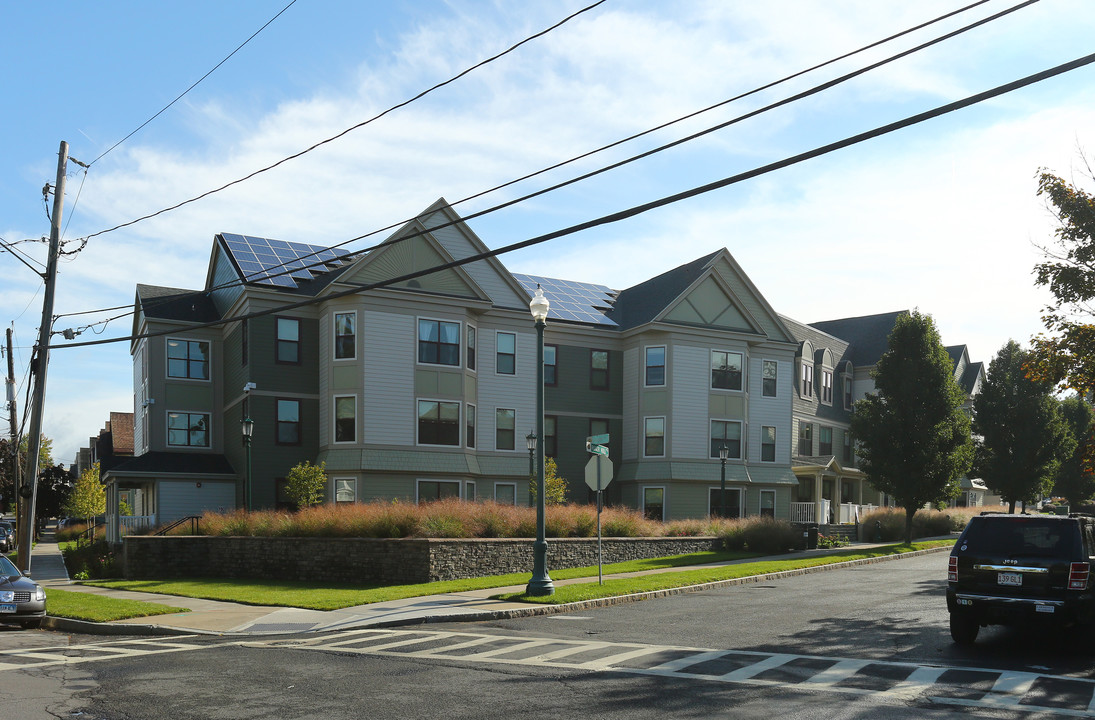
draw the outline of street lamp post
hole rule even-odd
[[[725,518],[726,506],[725,499],[726,501],[726,463],[729,453],[729,449],[724,442],[719,449],[719,455],[721,463],[720,509],[720,517]]]
[[[241,422],[241,430],[244,443],[246,447],[246,474],[245,497],[246,507],[248,511],[252,511],[252,474],[251,451],[252,438],[254,426],[254,421],[247,415]]]
[[[533,596],[544,596],[554,594],[554,586],[547,569],[547,543],[545,537],[545,512],[546,480],[544,474],[544,442],[538,442],[529,452],[535,452],[536,458],[534,472],[537,490],[537,536],[533,549],[533,575],[526,589],[527,594]],[[544,367],[543,363],[544,341],[544,331],[549,308],[549,303],[539,285],[530,303],[530,311],[534,320],[537,333],[536,368],[536,437],[542,438],[544,434]],[[535,440],[529,440],[530,447]]]
[[[529,468],[530,488],[531,490],[531,483],[535,478],[535,453],[537,446],[537,437],[534,431],[530,430],[530,432],[526,437],[526,443],[529,453]],[[533,504],[532,493],[530,492],[528,504],[530,508]]]

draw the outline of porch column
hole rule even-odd
[[[822,495],[823,491],[822,476],[820,471],[815,474],[814,484],[815,508],[814,512],[815,522],[819,524],[823,524],[827,522],[827,518],[823,518],[823,499]]]

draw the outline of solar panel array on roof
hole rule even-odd
[[[220,234],[247,282],[296,289],[299,285],[340,266],[348,253],[341,250],[265,238],[228,233]]]
[[[603,314],[612,308],[618,293],[607,286],[528,275],[514,274],[515,279],[532,295],[539,284],[549,303],[549,319],[566,320],[612,326],[618,325]]]

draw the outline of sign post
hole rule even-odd
[[[585,479],[588,486],[597,492],[597,526],[598,548],[598,572],[599,584],[603,585],[601,527],[602,495],[603,489],[611,482],[613,475],[613,469],[612,464],[608,457],[608,449],[606,444],[609,440],[608,434],[593,436],[587,439],[586,448],[587,452],[593,453],[585,467]]]

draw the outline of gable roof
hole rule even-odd
[[[810,326],[827,334],[842,339],[848,343],[847,356],[843,359],[850,360],[855,367],[874,366],[888,348],[888,340],[899,316],[909,311],[902,310],[872,315],[808,323]]]
[[[221,315],[208,295],[202,291],[137,284],[137,302],[144,317],[165,320],[176,320],[199,323],[215,321],[221,319]]]
[[[668,271],[619,293],[608,317],[618,325],[621,330],[629,329],[652,321],[666,308],[669,303],[678,297],[705,272],[709,264],[720,252],[718,251]]]

